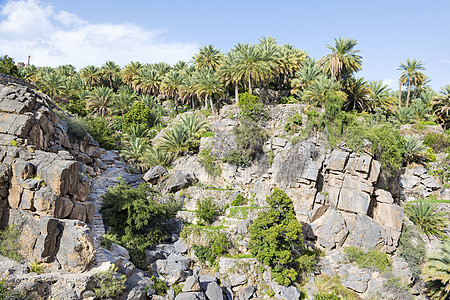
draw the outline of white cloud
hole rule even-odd
[[[439,62],[444,63],[449,63],[450,65],[450,60],[448,59],[444,59]]]
[[[392,79],[384,79],[382,82],[383,84],[388,86],[389,88],[394,89],[398,89],[397,82],[396,80]]]
[[[0,43],[3,51],[17,61],[26,61],[27,56],[31,54],[31,63],[40,66],[57,66],[63,64],[72,64],[79,69],[90,64],[100,66],[107,60],[112,60],[122,66],[131,61],[139,61],[143,63],[147,63],[164,61],[170,63],[174,63],[179,60],[189,60],[200,46],[195,42],[190,43],[170,42],[165,40],[162,32],[158,30],[149,30],[133,24],[103,24],[89,23],[78,16],[66,11],[57,11],[51,6],[43,6],[36,0],[19,1],[10,1],[0,10]]]

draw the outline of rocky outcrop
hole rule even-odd
[[[47,96],[35,91],[28,86],[21,86],[12,84],[0,85],[0,167],[0,225],[14,224],[20,228],[21,254],[25,259],[48,264],[48,268],[61,269],[72,272],[83,272],[92,261],[94,253],[90,229],[85,225],[93,219],[95,207],[93,202],[87,201],[90,189],[90,180],[87,174],[88,169],[98,168],[99,162],[95,161],[105,152],[88,134],[80,141],[71,140],[67,124],[55,113],[57,109]]]

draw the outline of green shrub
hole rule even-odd
[[[40,274],[44,273],[44,270],[40,262],[33,262],[30,266],[30,272],[37,273],[35,274]]]
[[[388,255],[375,250],[371,250],[366,252],[356,247],[348,247],[344,249],[345,256],[349,262],[355,262],[359,267],[364,268],[373,268],[384,272],[391,269],[392,265]]]
[[[203,137],[213,137],[216,135],[212,132],[208,131],[206,132],[205,132],[200,136]]]
[[[15,147],[19,145],[18,144],[16,140],[11,140],[11,146]]]
[[[115,298],[122,294],[126,289],[125,285],[126,277],[125,275],[121,275],[117,273],[117,267],[112,264],[108,270],[99,272],[93,275],[93,279],[95,286],[94,291],[96,298],[102,299],[105,298]]]
[[[420,280],[421,276],[422,266],[425,260],[426,252],[425,244],[421,238],[420,235],[415,232],[413,227],[405,224],[403,225],[398,247],[399,255],[406,260],[415,280]]]
[[[261,101],[258,96],[254,95],[249,95],[251,94],[247,93],[240,93],[239,98],[238,105],[241,111],[240,112],[242,118],[250,120],[256,122],[267,119],[268,117],[267,111],[265,109],[264,105]]]
[[[197,245],[193,245],[193,248],[195,252],[195,256],[198,258],[201,263],[206,264],[207,261],[213,263],[214,261],[214,260],[211,249],[207,246]]]
[[[450,267],[449,269],[450,261],[450,240],[446,239],[444,243],[438,246],[438,252],[433,253],[428,257],[423,270],[424,279],[427,284],[427,292],[431,299],[435,299],[444,300],[449,299],[450,295]]]
[[[428,236],[432,235],[436,235],[441,237],[445,236],[442,230],[446,227],[447,221],[446,214],[442,212],[434,212],[437,207],[437,203],[430,201],[423,201],[421,198],[418,203],[408,204],[405,206],[404,210],[409,219],[417,226]]]
[[[428,151],[428,147],[423,144],[422,141],[418,140],[411,136],[405,136],[404,139],[403,148],[404,146],[403,154],[404,152],[404,158],[407,165],[412,162],[420,162],[429,159]]]
[[[434,132],[429,132],[424,138],[424,139],[423,143],[427,146],[432,148],[434,152],[439,153],[449,148],[450,146],[450,137],[447,135]]]
[[[297,113],[290,117],[288,119],[284,127],[284,130],[289,133],[294,132],[295,132],[298,127],[302,125],[302,116]]]
[[[271,209],[259,213],[257,218],[250,227],[250,237],[249,248],[251,252],[261,263],[270,267],[275,281],[282,285],[288,285],[294,281],[305,272],[311,271],[303,269],[306,260],[303,256],[308,254],[300,254],[303,252],[303,238],[301,225],[296,218],[293,204],[290,198],[281,190],[275,188],[273,193],[266,199]]]
[[[89,134],[89,126],[88,122],[84,119],[80,117],[75,117],[71,118],[66,118],[65,117],[64,122],[65,120],[68,126],[68,130],[69,138],[71,142],[76,142],[80,141],[85,137],[88,132]]]
[[[157,109],[153,109],[144,104],[144,102],[140,101],[136,101],[133,105],[131,109],[123,116],[123,129],[126,131],[131,125],[136,124],[141,124],[145,125],[148,129],[152,128],[160,122],[160,111]]]
[[[89,126],[89,132],[94,139],[98,142],[100,146],[106,149],[111,150],[116,150],[117,148],[115,144],[116,140],[114,137],[114,132],[108,119],[104,118],[97,117],[89,120],[88,122]]]
[[[220,164],[217,161],[216,157],[212,154],[210,149],[204,149],[199,153],[200,161],[203,165],[207,173],[214,178],[221,175],[222,171]]]
[[[20,231],[18,227],[13,225],[10,225],[4,229],[0,233],[0,254],[13,260],[20,262],[22,258],[19,253],[20,247],[19,240]]]
[[[245,168],[250,166],[252,162],[252,158],[246,153],[238,150],[232,149],[234,150],[230,150],[227,156],[224,161],[230,164]]]
[[[151,247],[162,241],[166,233],[163,224],[169,219],[175,216],[176,212],[180,209],[180,205],[174,201],[168,201],[161,204],[157,202],[158,193],[152,190],[146,183],[143,183],[136,188],[130,188],[128,185],[122,184],[117,185],[109,189],[107,193],[103,196],[103,202],[100,212],[102,213],[105,224],[111,228],[108,233],[115,236],[120,242],[120,244],[130,251],[131,261],[140,268],[147,269],[144,251],[147,247]]]
[[[176,296],[181,293],[182,293],[182,291],[183,285],[179,284],[175,284],[171,286],[173,288],[175,296]]]
[[[325,294],[319,293],[321,294],[317,294],[314,296],[314,300],[338,300],[340,299],[337,295],[333,294]]]
[[[253,160],[264,153],[263,148],[264,144],[268,137],[266,133],[258,127],[257,123],[242,120],[241,124],[233,128],[234,139],[238,148],[230,151],[225,161],[229,163],[244,167],[249,166]]]
[[[83,117],[87,116],[88,113],[86,109],[86,105],[85,101],[83,101],[75,97],[72,97],[69,102],[68,107],[67,105],[67,110],[73,114],[74,114],[80,117]]]
[[[10,284],[3,278],[1,279],[0,280],[0,300],[18,300],[25,299],[23,296],[14,292],[14,286]]]
[[[216,264],[216,259],[221,256],[227,253],[227,250],[231,247],[231,243],[228,239],[227,234],[219,231],[214,231],[208,234],[208,246],[198,245],[194,245],[193,248],[197,257],[201,263],[205,264],[208,261],[212,265]]]
[[[152,284],[152,289],[155,290],[156,295],[163,296],[166,294],[169,289],[169,288],[164,281],[157,278],[153,275],[151,278]]]
[[[244,205],[248,203],[248,199],[247,199],[240,194],[237,194],[236,199],[232,200],[231,205],[234,206],[240,206]]]
[[[212,198],[207,198],[202,201],[198,200],[197,203],[196,217],[204,224],[209,224],[213,223],[220,214],[220,210],[218,205],[213,202]]]

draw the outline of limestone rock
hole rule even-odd
[[[148,183],[152,184],[156,184],[159,179],[167,173],[167,171],[163,166],[159,165],[158,165],[151,168],[144,174],[143,179]]]
[[[192,179],[190,175],[177,170],[177,171],[168,178],[165,184],[165,191],[169,193],[173,193],[178,191],[184,188],[186,188],[192,185]]]

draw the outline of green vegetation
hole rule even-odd
[[[1,74],[5,74],[17,77],[20,77],[19,70],[15,63],[13,59],[7,55],[3,55],[5,56],[0,57],[0,72]]]
[[[333,294],[325,294],[319,293],[321,294],[317,294],[314,296],[314,300],[338,300],[340,299],[337,295]]]
[[[213,202],[212,198],[207,198],[201,201],[199,199],[197,202],[197,207],[196,214],[197,218],[201,221],[202,224],[212,224],[220,214],[220,209],[218,205]]]
[[[402,232],[399,241],[398,250],[400,256],[406,260],[415,280],[421,280],[422,267],[426,256],[426,251],[425,244],[418,233],[414,229],[412,226],[404,224],[402,228]]]
[[[163,225],[165,221],[174,216],[180,207],[178,203],[171,201],[160,204],[157,201],[158,194],[150,188],[144,183],[134,189],[122,183],[109,189],[107,193],[104,195],[101,210],[105,224],[111,227],[109,234],[116,239],[118,243],[129,249],[131,257],[131,261],[141,268],[146,269],[144,250],[160,242],[164,238],[165,232]]]
[[[238,104],[241,110],[241,117],[252,122],[258,122],[263,120],[267,118],[268,116],[264,106],[258,96],[252,95],[248,93],[239,94],[239,99]]]
[[[315,277],[315,285],[318,290],[318,294],[315,296],[326,297],[324,299],[336,299],[329,295],[335,295],[338,297],[337,299],[356,300],[361,299],[357,293],[343,286],[340,277],[336,276],[330,278],[328,275],[323,274]],[[332,298],[326,298],[330,296]]]
[[[291,199],[281,190],[275,188],[274,192],[266,199],[271,209],[258,214],[257,218],[249,228],[250,234],[249,248],[251,252],[261,263],[270,267],[275,281],[283,285],[288,285],[295,281],[305,273],[310,272],[315,262],[315,256],[307,254],[304,250],[301,225],[296,218],[294,208]]]
[[[125,285],[126,277],[125,275],[121,275],[117,273],[117,268],[112,264],[108,270],[99,272],[92,276],[93,281],[95,285],[94,291],[96,298],[100,299],[111,298],[115,298],[124,292],[126,288]]]
[[[296,131],[298,127],[302,125],[302,116],[299,114],[297,113],[290,117],[289,117],[284,127],[284,130],[289,133],[292,133]]]
[[[375,250],[371,250],[366,252],[356,247],[348,247],[344,249],[345,256],[349,262],[355,262],[359,267],[364,268],[373,268],[379,270],[383,272],[391,269],[392,265],[388,255]]]
[[[431,299],[437,299],[442,300],[450,298],[450,272],[449,268],[450,262],[450,240],[446,240],[443,244],[439,245],[438,252],[431,254],[427,259],[425,265],[423,269],[424,279],[427,284],[427,292]]]
[[[239,206],[246,205],[248,203],[248,199],[247,199],[240,194],[237,194],[235,199],[231,201],[231,205],[234,206]]]
[[[407,204],[404,209],[405,212],[409,219],[421,230],[428,236],[432,235],[436,235],[440,237],[444,236],[442,231],[445,227],[448,221],[446,217],[445,213],[435,211],[437,204],[432,201],[428,202],[428,201],[419,200],[418,203],[411,204]]]
[[[220,164],[218,162],[216,157],[212,154],[210,149],[203,149],[199,154],[200,161],[208,174],[214,178],[221,175],[222,171]]]
[[[152,289],[155,290],[156,295],[162,296],[166,295],[169,288],[164,281],[157,278],[153,275],[151,278],[152,284]]]
[[[17,226],[9,225],[9,226],[0,231],[0,254],[13,260],[20,262],[22,258],[19,253],[20,247],[18,239],[20,234],[20,230]]]
[[[33,262],[30,266],[30,272],[33,272],[37,274],[41,274],[44,273],[44,270],[40,262]]]
[[[432,148],[434,152],[439,153],[449,149],[450,145],[450,136],[443,134],[433,132],[429,132],[424,138],[424,139],[423,143],[427,146]]]
[[[1,280],[0,278],[0,300],[21,300],[26,298],[19,294],[18,294],[13,291],[14,287],[14,286],[8,283],[5,279],[6,278],[2,278]]]

